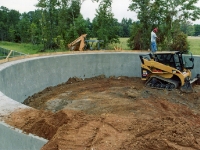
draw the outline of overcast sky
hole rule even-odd
[[[130,3],[130,0],[113,0],[112,9],[113,14],[114,12],[114,17],[118,19],[119,22],[121,22],[121,19],[124,18],[130,18],[134,21],[136,21],[137,20],[136,15],[134,12],[128,11],[128,7]],[[19,11],[20,13],[27,12],[31,11],[36,9],[35,5],[38,3],[38,0],[1,0],[0,5],[0,6],[4,6],[8,8],[9,9],[13,9]],[[98,4],[96,3],[94,3],[90,0],[85,0],[82,5],[81,10],[81,12],[84,18],[90,18],[91,21],[94,17],[96,12],[95,10],[98,8]],[[200,19],[193,23],[195,23],[200,24]],[[198,4],[200,8],[200,0],[199,0]]]

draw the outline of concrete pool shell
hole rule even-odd
[[[121,76],[136,77],[140,77],[140,64],[139,55],[142,53],[124,52],[99,52],[97,53],[91,52],[89,53],[69,54],[46,56],[24,59],[6,63],[0,65],[0,116],[2,117],[9,114],[14,110],[22,108],[22,109],[28,107],[21,104],[27,97],[32,95],[50,86],[54,86],[67,81],[71,77],[88,78],[104,74],[106,77],[113,76]],[[0,149],[39,149],[48,141],[44,139],[33,135],[27,135],[23,133],[19,130],[13,129],[2,121],[0,124],[0,132],[1,130],[0,138],[1,142]],[[200,71],[200,57],[194,55],[195,59],[195,68],[192,73],[195,75]]]

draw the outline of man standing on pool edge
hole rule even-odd
[[[158,28],[154,28],[152,32],[151,33],[151,52],[154,54],[157,50],[156,38],[158,38],[156,34],[158,32]]]

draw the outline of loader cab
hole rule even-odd
[[[190,70],[194,68],[194,58],[191,52],[189,52],[189,55],[185,55],[181,56],[183,57],[184,68],[186,69],[190,69]]]
[[[156,61],[169,66],[175,68],[180,71],[182,72],[185,69],[193,69],[194,65],[194,59],[192,55],[192,53],[190,56],[186,55],[188,56],[182,55],[184,54],[178,51],[168,51],[166,52],[156,52],[154,57],[155,61]]]

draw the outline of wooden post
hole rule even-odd
[[[9,54],[7,55],[6,59],[7,61],[10,56],[13,50],[10,50]]]

